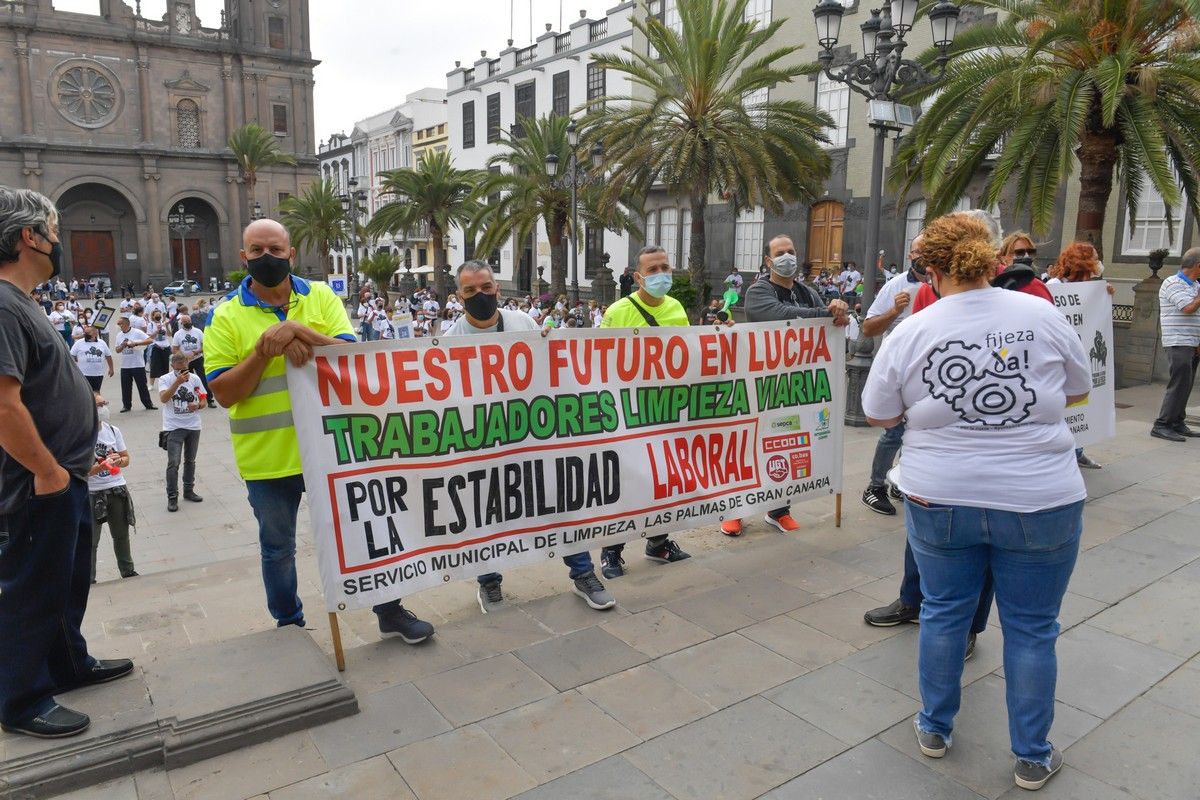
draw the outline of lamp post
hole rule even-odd
[[[578,156],[579,133],[575,120],[571,120],[566,128],[570,152],[567,170],[560,183],[557,179],[560,158],[555,154],[548,154],[545,159],[546,172],[556,186],[569,187],[571,192],[571,259],[572,281],[572,308],[579,303],[578,238],[578,189],[580,185],[587,185],[596,180],[602,167],[604,152],[599,142],[595,143],[590,151],[591,159],[587,175],[582,176]]]
[[[351,275],[351,296],[357,299],[359,291],[358,266],[357,260],[358,256],[357,224],[360,212],[360,203],[366,199],[366,191],[356,189],[358,183],[356,178],[349,178],[347,182],[349,188],[348,193],[340,195],[339,199],[344,213],[347,217],[350,229],[352,242],[352,250],[350,259]]]
[[[875,297],[876,265],[881,225],[885,142],[888,132],[901,130],[912,121],[902,121],[902,113],[906,108],[897,104],[896,99],[913,90],[934,85],[943,78],[949,57],[947,52],[955,37],[960,8],[949,0],[942,0],[927,12],[932,28],[934,45],[939,51],[932,74],[916,62],[903,58],[906,34],[913,29],[919,0],[893,0],[881,10],[872,10],[869,19],[860,25],[863,53],[861,57],[835,71],[833,48],[837,46],[845,7],[837,0],[821,0],[813,11],[819,45],[818,62],[827,78],[845,85],[868,100],[870,127],[874,130],[870,192],[863,269],[865,274],[862,307],[867,310]],[[864,427],[867,423],[861,407],[861,391],[871,364],[873,341],[864,338],[860,340],[847,364],[848,392],[846,424]]]
[[[182,279],[183,287],[182,292],[185,296],[188,294],[189,280],[187,276],[188,268],[187,258],[186,235],[193,231],[196,220],[194,215],[186,214],[184,204],[180,203],[176,208],[176,213],[168,216],[169,227],[174,232],[179,234],[180,238],[182,266]]]

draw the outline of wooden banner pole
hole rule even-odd
[[[841,526],[842,512],[842,493],[835,494],[835,527],[840,528]]]
[[[338,619],[336,612],[329,612],[328,615],[336,664],[338,671],[343,673],[346,669],[345,658]]]

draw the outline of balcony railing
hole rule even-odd
[[[568,51],[571,46],[571,34],[569,33],[557,35],[555,41],[555,53],[558,54]]]
[[[496,59],[488,62],[488,77],[491,77],[499,73],[500,69],[500,60]]]
[[[536,55],[536,46],[531,46],[529,47],[518,50],[516,56],[516,66],[523,66],[532,63]]]
[[[589,41],[594,42],[606,36],[608,32],[608,19],[597,21],[589,24]]]
[[[471,69],[464,72],[464,85],[468,86],[473,84],[475,80],[475,70]]]

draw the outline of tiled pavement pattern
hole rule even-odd
[[[438,637],[418,648],[378,640],[369,611],[342,615],[350,662],[346,679],[359,695],[360,715],[167,773],[147,771],[69,796],[110,800],[300,800],[304,798],[629,798],[829,798],[835,800],[977,800],[1025,796],[1012,783],[999,629],[987,630],[967,671],[953,750],[940,762],[920,756],[909,723],[919,705],[915,674],[916,625],[877,630],[861,623],[862,611],[896,597],[904,520],[873,515],[857,502],[876,434],[852,429],[847,435],[846,516],[842,529],[833,528],[831,499],[797,507],[804,529],[790,537],[771,532],[758,520],[736,541],[706,529],[680,537],[695,558],[673,566],[652,565],[628,547],[629,575],[609,584],[620,605],[606,614],[589,610],[567,590],[565,569],[558,563],[512,572],[504,581],[511,608],[481,617],[469,582],[440,587],[409,600],[410,607],[439,625]],[[1058,703],[1052,739],[1065,751],[1067,767],[1039,795],[1054,800],[1194,800],[1200,787],[1200,482],[1195,477],[1200,441],[1174,445],[1147,437],[1161,388],[1121,390],[1118,438],[1088,451],[1106,468],[1085,473],[1090,491],[1082,553],[1063,612]],[[199,488],[206,501],[168,516],[162,495],[163,454],[152,447],[157,416],[138,411],[117,416],[134,448],[130,471],[141,521],[134,549],[143,578],[118,581],[107,544],[85,629],[97,654],[117,656],[180,648],[267,627],[250,513],[233,469],[221,411],[207,413]],[[299,565],[314,639],[329,650],[309,533],[304,529]]]

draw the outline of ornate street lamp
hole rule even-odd
[[[177,212],[168,216],[168,223],[171,231],[179,234],[180,238],[182,266],[182,280],[183,286],[181,293],[186,297],[189,293],[190,283],[187,276],[188,270],[186,239],[186,235],[193,231],[196,221],[196,216],[185,213],[185,206],[181,201],[176,208]]]
[[[361,208],[360,204],[366,199],[366,191],[356,189],[358,182],[356,178],[349,178],[347,182],[349,190],[347,194],[342,194],[339,198],[344,214],[346,215],[351,234],[352,248],[349,264],[352,270],[351,275],[351,295],[357,299],[359,293],[358,250],[357,229]]]
[[[870,192],[863,270],[864,276],[862,307],[868,310],[875,296],[876,264],[881,227],[885,141],[889,131],[899,131],[912,122],[902,118],[909,109],[897,104],[896,99],[916,89],[932,86],[943,79],[961,8],[948,0],[942,0],[928,12],[934,43],[939,51],[932,73],[914,61],[903,58],[907,33],[913,29],[919,0],[893,0],[881,10],[872,10],[869,18],[861,24],[863,56],[835,70],[833,50],[838,41],[845,8],[838,0],[822,0],[813,10],[820,52],[817,59],[826,78],[843,84],[869,100],[870,127],[874,130]],[[861,391],[871,364],[873,345],[871,339],[860,339],[847,364],[848,378],[847,425],[863,426],[867,424],[861,406]]]
[[[570,151],[566,174],[560,180],[556,180],[559,172],[560,160],[556,154],[548,154],[545,158],[546,173],[554,185],[571,189],[571,259],[572,281],[572,308],[579,302],[578,231],[578,188],[603,180],[604,149],[598,141],[590,148],[590,162],[581,166],[578,151],[580,137],[576,122],[573,118],[567,125],[567,137]]]

